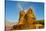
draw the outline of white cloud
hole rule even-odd
[[[17,7],[21,10],[23,10],[23,8],[19,2],[17,3]]]

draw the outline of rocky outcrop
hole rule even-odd
[[[36,19],[34,14],[31,8],[29,8],[26,14],[24,10],[22,11],[20,11],[19,21],[18,24],[13,26],[13,29],[27,29],[25,28],[29,29],[28,28],[32,29],[35,28],[34,23]]]

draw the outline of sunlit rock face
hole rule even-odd
[[[35,19],[35,17],[31,8],[29,8],[26,14],[24,10],[20,11],[19,16],[20,14],[19,19],[19,21],[17,25],[14,26],[15,29],[27,29],[25,28],[29,29],[27,28],[33,29],[35,27],[33,23],[34,23]]]
[[[29,11],[28,9],[27,13],[25,17],[27,22],[29,23],[27,24],[33,24],[33,23],[35,19],[35,17],[31,8],[29,8]]]
[[[26,15],[25,16],[27,23],[28,28],[34,28],[34,24],[33,24],[35,20],[35,15],[33,13],[32,9],[30,7],[29,10],[28,10]]]
[[[20,11],[19,22],[18,24],[24,24],[25,20],[25,17],[24,19],[25,15],[25,12],[24,11]]]

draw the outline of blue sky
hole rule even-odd
[[[19,13],[20,9],[24,9],[23,8],[25,9],[32,8],[32,9],[34,12],[36,16],[36,19],[39,20],[43,20],[44,18],[44,3],[32,2],[26,2],[14,1],[7,1],[6,4],[6,20],[9,21],[13,22],[18,21],[19,17]]]

